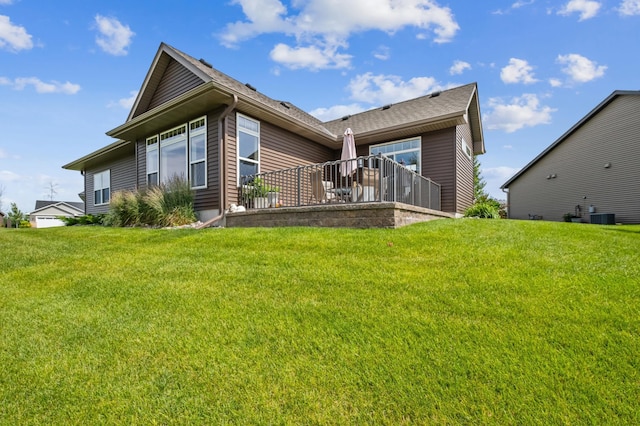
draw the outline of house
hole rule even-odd
[[[581,222],[608,223],[613,222],[631,224],[640,222],[640,154],[638,148],[640,129],[640,91],[615,91],[528,164],[505,183],[502,188],[508,190],[509,217],[515,219],[541,218],[560,222],[567,213],[579,217]]]
[[[249,84],[244,84],[215,69],[204,59],[196,59],[162,42],[157,52],[126,121],[106,134],[117,140],[105,147],[67,164],[63,168],[83,172],[86,197],[85,213],[102,213],[108,210],[110,194],[118,190],[142,188],[164,182],[174,175],[187,176],[195,193],[195,208],[202,222],[216,217],[233,204],[240,204],[239,191],[242,176],[305,165],[319,164],[340,158],[344,130],[349,127],[353,130],[359,156],[384,150],[386,156],[411,155],[414,170],[438,183],[441,188],[441,210],[455,214],[461,213],[473,202],[473,156],[485,153],[477,87],[474,83],[327,122],[321,121],[288,102],[272,99]]]
[[[61,226],[65,226],[65,223],[59,217],[78,217],[84,215],[84,203],[80,202],[59,201],[37,200],[35,206],[35,208],[29,215],[31,226],[35,228],[44,228]]]

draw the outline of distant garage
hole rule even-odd
[[[29,218],[32,227],[37,228],[44,228],[65,226],[65,224],[59,217],[78,217],[84,215],[84,203],[74,202],[44,201],[40,200],[36,202],[36,209],[30,213]]]

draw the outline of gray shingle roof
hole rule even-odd
[[[454,114],[464,114],[468,108],[471,97],[474,93],[476,87],[475,83],[455,88],[378,108],[352,115],[345,119],[341,118],[324,123],[325,127],[335,133],[341,134],[346,127],[350,127],[356,136],[360,133],[369,133],[384,129],[422,122],[448,116]]]
[[[82,211],[84,211],[84,203],[82,202],[59,201],[42,200],[36,200],[35,209],[33,210],[39,210],[46,206],[60,204],[58,203],[63,203],[73,207]]]

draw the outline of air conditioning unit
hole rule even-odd
[[[609,213],[598,213],[596,214],[591,214],[590,216],[590,220],[591,224],[611,225],[615,225],[615,214]]]

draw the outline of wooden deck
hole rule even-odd
[[[365,228],[396,228],[430,220],[446,218],[454,218],[453,214],[443,212],[396,202],[371,202],[373,203],[326,204],[309,206],[256,209],[251,209],[244,212],[227,213],[224,227],[273,227],[296,226],[324,227]]]

